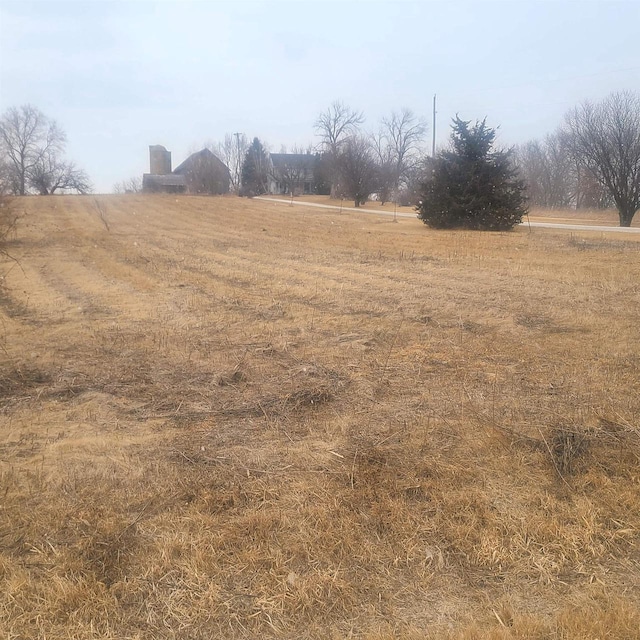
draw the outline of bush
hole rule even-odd
[[[4,194],[0,188],[0,260],[3,264],[0,268],[0,290],[4,289],[4,280],[7,270],[6,259],[16,262],[18,261],[10,255],[8,249],[9,242],[14,238],[18,220],[18,216],[15,210],[13,198]]]
[[[12,198],[1,193],[0,194],[0,254],[6,254],[6,247],[11,235],[14,233],[17,222],[17,216],[12,205],[13,205]]]
[[[486,119],[472,126],[456,117],[452,123],[451,150],[440,152],[431,162],[430,171],[420,190],[421,200],[417,208],[419,218],[426,224],[435,228],[462,228],[484,230],[509,230],[519,223],[527,212],[524,182],[519,179],[511,159],[511,152],[492,150],[496,131],[486,125]]]

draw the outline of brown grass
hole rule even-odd
[[[0,629],[7,638],[334,638],[563,639],[640,637],[640,445],[637,319],[640,312],[640,243],[633,236],[520,229],[512,233],[434,232],[418,222],[228,198],[118,196],[95,199],[80,197],[26,198],[19,204],[26,209],[12,251],[22,267],[8,271],[1,300],[0,439]]]
[[[556,224],[579,224],[591,226],[610,226],[617,227],[619,223],[619,217],[616,209],[583,209],[559,208],[549,209],[537,207],[531,207],[529,216],[524,219],[525,225],[528,219],[532,222],[540,222],[544,221]],[[308,202],[333,206],[347,210],[354,208],[353,201],[346,199],[332,199],[327,196],[312,195],[294,196],[293,205],[303,202]],[[383,205],[378,201],[369,200],[363,205],[364,209],[373,211],[377,210],[391,214],[395,212],[405,215],[416,215],[415,207],[397,205],[392,202],[388,202]],[[279,196],[266,196],[274,199],[291,201],[291,196],[281,195]],[[640,227],[640,216],[636,216],[632,223],[632,227]],[[580,235],[579,240],[583,239]]]

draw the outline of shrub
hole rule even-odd
[[[494,151],[495,130],[487,126],[485,120],[471,124],[456,117],[452,123],[451,150],[440,152],[431,162],[430,172],[421,189],[421,201],[417,208],[419,218],[426,224],[435,228],[461,228],[485,230],[509,230],[519,223],[527,212],[524,182],[518,176],[511,159],[511,151]]]
[[[7,255],[6,248],[12,234],[14,233],[18,217],[14,210],[12,198],[0,192],[0,254]]]

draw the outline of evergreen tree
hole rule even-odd
[[[241,174],[242,194],[249,196],[260,195],[268,192],[269,165],[269,157],[264,147],[256,136],[253,140],[246,153],[243,164]]]
[[[496,131],[486,125],[486,119],[473,125],[456,117],[452,124],[451,149],[439,153],[431,163],[431,173],[421,187],[421,201],[418,207],[418,217],[426,224],[435,228],[462,228],[482,230],[508,230],[518,224],[527,212],[524,181],[520,180],[512,162],[510,151],[497,151],[493,149]]]

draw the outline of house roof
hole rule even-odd
[[[300,169],[313,169],[317,161],[317,157],[315,154],[305,153],[271,153],[270,156],[274,169],[280,169],[286,167]]]
[[[229,172],[228,167],[213,153],[208,149],[205,148],[192,154],[177,167],[174,170],[174,174],[186,174],[196,162],[203,160],[213,161],[227,172]]]

